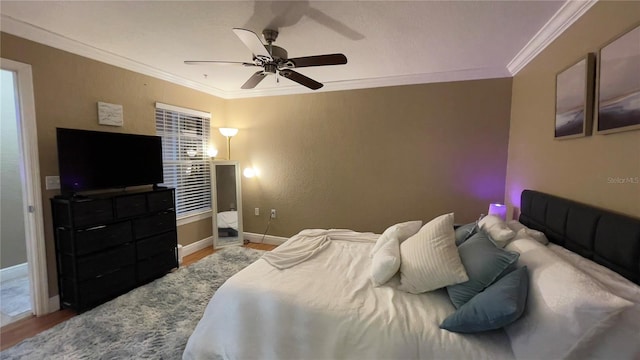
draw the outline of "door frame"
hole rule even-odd
[[[21,161],[21,177],[26,181],[23,185],[23,199],[26,203],[24,210],[26,244],[32,303],[32,311],[37,317],[58,309],[50,309],[49,300],[47,264],[43,221],[44,217],[41,192],[36,117],[32,69],[31,65],[11,60],[0,58],[0,68],[14,72],[16,76],[16,93],[18,97],[18,104],[19,109],[17,126],[19,133],[20,144],[19,148]]]

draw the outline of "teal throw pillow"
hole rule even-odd
[[[455,229],[456,246],[459,246],[465,241],[477,232],[479,229],[477,222],[473,222],[463,225],[462,225]]]
[[[528,294],[528,272],[526,266],[515,270],[505,276],[474,297],[443,321],[440,328],[459,333],[473,333],[498,329],[514,322],[522,315],[525,308]]]
[[[448,286],[447,291],[452,302],[456,308],[459,308],[472,298],[494,282],[498,278],[513,264],[517,262],[520,254],[496,247],[487,234],[483,231],[479,231],[458,247],[459,254],[468,276],[469,280],[459,284]]]

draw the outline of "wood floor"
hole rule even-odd
[[[0,328],[0,351],[8,348],[27,338],[32,337],[43,331],[48,329],[76,315],[74,311],[68,309],[64,309],[53,313],[38,317],[32,316]],[[186,267],[215,252],[212,247],[209,247],[198,251],[184,257],[183,262],[181,266]],[[277,246],[267,244],[257,243],[249,243],[243,246],[250,248],[270,251]]]

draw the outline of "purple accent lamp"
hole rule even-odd
[[[494,215],[506,221],[506,219],[507,207],[503,204],[495,203],[491,203],[489,207],[488,214],[489,215]]]

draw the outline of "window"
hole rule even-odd
[[[173,106],[160,103],[156,103],[156,134],[162,137],[164,180],[163,185],[176,188],[176,211],[178,218],[182,218],[212,210],[211,208],[210,164],[207,152],[210,130],[210,114],[203,112]]]

